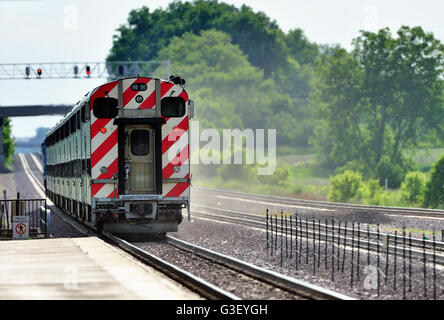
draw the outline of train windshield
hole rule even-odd
[[[143,156],[148,155],[149,151],[149,131],[145,130],[133,130],[131,133],[131,153],[136,156]]]
[[[118,114],[118,108],[117,110],[118,103],[117,99],[113,98],[104,97],[102,98],[96,98],[93,103],[93,112],[95,117],[99,119],[102,118],[115,118]]]
[[[185,113],[185,101],[183,98],[179,97],[166,97],[161,100],[161,112],[162,116],[167,117],[182,117]]]

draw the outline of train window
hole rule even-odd
[[[74,133],[76,129],[77,125],[76,127],[76,114],[73,114],[70,119],[70,133]]]
[[[69,121],[66,121],[64,124],[64,136],[65,138],[69,136]]]
[[[166,97],[161,100],[161,112],[162,116],[167,117],[182,117],[185,113],[185,101],[183,98],[179,97]]]
[[[147,85],[143,83],[135,83],[131,85],[131,89],[134,91],[143,91],[147,90]]]
[[[86,105],[85,103],[81,108],[81,121],[83,124],[86,120],[86,110],[88,107],[87,103]]]
[[[76,125],[77,129],[80,129],[81,120],[80,117],[80,111],[81,110],[77,111],[76,116]]]
[[[143,156],[148,155],[149,151],[149,131],[145,130],[133,130],[131,133],[131,142],[130,140],[131,146],[131,153],[136,156]]]
[[[118,108],[117,110],[118,103],[117,99],[113,98],[104,97],[102,98],[96,98],[93,103],[93,112],[95,117],[99,119],[102,118],[115,118],[118,114]]]

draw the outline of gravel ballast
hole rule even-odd
[[[213,262],[190,253],[163,242],[140,242],[134,244],[147,251],[168,262],[172,263],[189,272],[243,299],[266,300],[280,299],[281,300],[300,299],[302,298],[247,276]]]
[[[321,241],[320,268],[317,268],[318,257],[315,256],[315,270],[313,270],[312,241],[308,241],[309,254],[308,259],[308,264],[305,264],[306,254],[305,256],[306,242],[302,243],[303,250],[302,261],[297,270],[293,253],[291,259],[285,259],[285,251],[283,251],[284,261],[280,267],[280,246],[272,257],[266,247],[266,231],[227,223],[221,223],[199,218],[193,218],[191,222],[184,220],[179,227],[179,232],[169,235],[195,244],[248,262],[313,284],[318,285],[349,296],[360,299],[403,299],[402,283],[403,265],[401,258],[397,259],[397,289],[393,291],[393,260],[390,260],[389,269],[389,275],[386,285],[382,276],[385,271],[385,256],[381,249],[380,256],[380,293],[378,297],[376,287],[372,288],[375,283],[370,280],[377,279],[370,268],[364,269],[367,265],[367,252],[361,249],[360,254],[360,277],[359,281],[355,270],[354,274],[353,287],[351,287],[350,266],[351,249],[346,247],[346,258],[344,262],[344,273],[341,273],[343,249],[341,245],[340,260],[340,272],[335,268],[334,281],[331,281],[331,254],[327,255],[327,269],[325,269],[324,251],[325,245]],[[413,259],[412,270],[411,293],[408,292],[408,279],[406,279],[406,299],[425,299],[423,292],[422,269],[422,263]],[[444,299],[444,282],[442,266],[437,271],[437,298]],[[427,269],[427,298],[431,298],[433,290],[432,283],[431,264]],[[371,259],[370,266],[376,267],[377,257],[375,253],[371,251]],[[356,269],[356,251],[353,262]],[[329,244],[327,250],[331,253],[331,244]],[[180,267],[180,258],[175,261]],[[278,245],[280,245],[280,237],[278,237]]]

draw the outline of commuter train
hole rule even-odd
[[[47,196],[59,207],[75,217],[96,227],[99,232],[124,233],[157,233],[176,232],[182,220],[182,209],[187,208],[189,217],[190,209],[189,121],[194,113],[194,103],[189,98],[184,86],[185,81],[179,77],[171,76],[169,80],[146,77],[132,77],[116,80],[97,87],[74,106],[72,110],[48,132],[42,145],[42,151],[44,163],[44,183]]]

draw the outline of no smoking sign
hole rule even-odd
[[[29,217],[27,216],[14,216],[13,219],[13,239],[28,239],[29,237]]]

